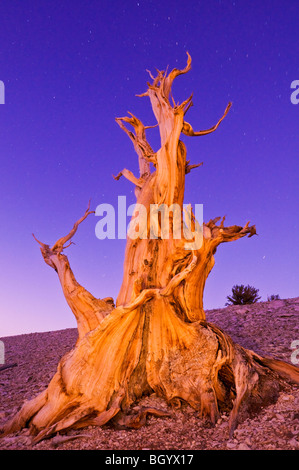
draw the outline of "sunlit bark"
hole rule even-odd
[[[47,389],[32,401],[25,403],[21,410],[4,428],[4,434],[29,426],[35,442],[59,432],[88,425],[102,425],[112,420],[126,426],[138,427],[144,424],[147,414],[164,415],[160,410],[144,409],[138,414],[131,414],[130,407],[141,396],[154,392],[176,407],[185,401],[214,423],[222,407],[230,409],[229,434],[236,428],[240,407],[261,406],[277,396],[282,378],[299,383],[298,368],[282,362],[264,358],[233,343],[230,337],[214,325],[206,322],[203,306],[203,293],[206,280],[213,266],[216,249],[221,244],[255,234],[255,227],[250,225],[224,227],[224,218],[217,218],[204,224],[202,242],[193,249],[185,249],[189,241],[185,235],[182,218],[180,238],[172,235],[173,221],[171,217],[169,237],[151,238],[150,216],[147,220],[146,237],[127,238],[123,271],[123,280],[115,306],[111,298],[96,299],[76,281],[67,257],[63,252],[75,234],[79,225],[91,212],[88,208],[69,234],[61,238],[51,247],[39,241],[44,261],[57,272],[66,299],[77,320],[79,336],[75,348],[63,357]],[[229,111],[230,102],[219,121],[208,130],[195,132],[190,124],[185,121],[185,116],[192,103],[192,96],[180,104],[175,102],[171,94],[172,81],[179,75],[187,73],[191,67],[191,58],[188,53],[187,65],[183,70],[174,69],[170,73],[159,71],[156,77],[151,75],[152,82],[143,96],[149,98],[160,131],[161,148],[155,153],[146,139],[147,127],[132,114],[115,120],[129,137],[138,156],[139,176],[124,168],[115,178],[125,177],[134,185],[137,203],[142,204],[149,216],[152,205],[177,204],[182,216],[186,174],[201,164],[191,164],[186,158],[186,147],[179,137],[182,133],[188,136],[202,136],[215,131]],[[192,215],[192,230],[197,226]]]

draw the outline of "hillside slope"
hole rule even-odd
[[[288,384],[276,403],[263,410],[256,416],[241,423],[235,432],[233,439],[228,439],[227,428],[228,415],[224,413],[215,426],[199,418],[197,412],[186,406],[179,410],[171,410],[173,414],[171,418],[160,418],[150,417],[146,426],[138,430],[117,430],[107,425],[102,428],[90,427],[80,431],[70,431],[67,436],[55,437],[36,445],[33,449],[148,449],[153,450],[176,449],[261,449],[299,449],[299,389]],[[52,332],[28,334],[2,338],[5,346],[5,363],[17,363],[15,367],[0,371],[0,425],[16,412],[25,400],[29,400],[45,389],[56,370],[59,359],[74,346],[77,338],[77,332],[74,328]],[[215,324],[227,332],[235,342],[264,356],[269,356],[291,362],[299,359],[299,355],[292,346],[293,342],[299,340],[299,297],[297,298],[258,303],[253,305],[235,306],[206,311],[207,321]],[[9,436],[0,440],[0,449],[30,449],[31,445],[25,430],[16,436]],[[154,394],[135,406],[149,404],[168,409],[167,405]]]

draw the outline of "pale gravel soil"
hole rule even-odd
[[[224,449],[281,450],[299,450],[299,387],[287,385],[276,403],[265,408],[257,415],[240,423],[232,439],[228,439],[228,416],[225,412],[214,426],[200,418],[197,412],[186,406],[179,410],[172,410],[165,402],[154,395],[143,399],[142,404],[149,404],[172,411],[172,417],[168,418],[149,417],[146,425],[138,430],[117,430],[108,425],[101,428],[92,426],[81,430],[69,431],[66,436],[56,437],[44,441],[32,447],[26,429],[18,434],[0,439],[0,449],[20,450],[31,449],[62,449],[137,450],[141,449],[156,450],[220,450]],[[6,363],[17,363],[17,366],[0,372],[0,425],[15,413],[24,401],[32,398],[45,389],[56,370],[59,359],[74,346],[77,336],[77,331],[72,329],[42,333],[35,333],[4,338]],[[298,298],[258,303],[251,306],[235,306],[206,312],[207,321],[214,323],[228,333],[239,344],[260,354],[291,362],[291,343],[295,340],[299,340],[299,296]],[[79,436],[75,439],[58,443],[61,438]]]

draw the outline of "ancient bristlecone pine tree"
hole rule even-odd
[[[218,218],[203,224],[203,241],[194,249],[187,249],[182,222],[182,236],[174,238],[170,229],[168,237],[150,237],[150,221],[147,226],[147,236],[127,238],[123,280],[115,306],[112,298],[97,299],[76,281],[67,257],[63,252],[69,245],[81,222],[92,212],[88,208],[82,218],[77,221],[69,234],[61,238],[52,246],[39,242],[44,261],[57,272],[65,297],[77,320],[78,328],[78,339],[74,348],[62,358],[48,388],[35,398],[25,403],[18,413],[3,429],[3,435],[28,427],[35,442],[59,432],[88,425],[103,425],[109,421],[124,426],[138,427],[145,423],[147,413],[163,415],[159,410],[142,408],[139,413],[133,414],[131,405],[141,397],[154,392],[176,408],[185,402],[215,423],[220,410],[230,411],[229,429],[231,435],[236,426],[239,415],[266,404],[277,397],[281,385],[286,380],[299,383],[299,369],[284,362],[262,357],[233,343],[230,337],[214,325],[207,322],[203,308],[203,291],[206,280],[214,264],[214,255],[219,244],[255,234],[255,226],[224,226],[224,218]],[[192,103],[192,96],[180,104],[175,102],[171,94],[172,83],[176,77],[189,71],[191,67],[190,55],[184,70],[173,69],[170,73],[159,71],[156,77],[150,76],[152,80],[143,96],[148,96],[160,130],[161,148],[155,153],[146,139],[146,128],[133,114],[115,120],[132,141],[139,160],[140,175],[136,176],[125,168],[115,178],[125,177],[134,184],[137,203],[145,206],[148,215],[152,204],[171,206],[176,203],[183,212],[185,177],[195,166],[186,160],[186,148],[179,135],[202,136],[215,131],[230,109],[230,102],[218,123],[210,129],[196,132],[184,118]],[[196,222],[192,216],[193,229]]]

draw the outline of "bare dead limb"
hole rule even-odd
[[[63,251],[65,243],[72,238],[75,234],[77,230],[79,225],[88,217],[88,215],[95,213],[95,211],[90,211],[90,200],[87,208],[84,214],[80,219],[76,221],[71,231],[65,236],[61,238],[52,246],[51,251],[59,253]]]
[[[184,121],[183,130],[182,128],[182,133],[188,136],[200,136],[209,134],[215,131],[219,126],[222,121],[228,113],[232,105],[231,101],[227,106],[223,115],[219,120],[216,125],[207,130],[199,131],[195,132],[192,127],[188,122]]]
[[[90,201],[87,209],[82,217],[76,221],[71,231],[65,236],[59,239],[52,247],[41,242],[33,235],[34,239],[38,242],[41,247],[41,252],[45,262],[57,272],[66,300],[76,318],[78,327],[79,339],[87,333],[97,327],[100,322],[110,313],[114,305],[109,302],[96,298],[88,291],[84,287],[78,283],[70,267],[69,261],[66,255],[62,254],[62,251],[73,243],[71,240],[77,231],[78,227],[89,215],[95,212],[90,210]],[[69,240],[71,242],[66,245]]]
[[[132,113],[128,113],[131,117],[116,118],[116,121],[121,128],[129,137],[133,143],[136,152],[139,158],[139,163],[140,177],[144,178],[150,176],[150,167],[149,162],[155,160],[154,156],[155,154],[153,150],[147,140],[145,134],[145,130],[157,126],[149,126],[145,127],[139,119],[135,117]],[[124,123],[130,124],[133,128],[135,133],[128,130]]]
[[[128,180],[134,184],[134,185],[139,187],[141,189],[144,182],[145,181],[141,178],[137,178],[130,170],[124,169],[115,176],[113,174],[113,178],[116,180],[119,180],[121,176],[123,176]]]
[[[191,164],[190,166],[190,161],[189,159],[186,163],[185,170],[185,174],[187,174],[191,172],[191,170],[199,167],[203,165],[203,162],[202,162],[198,164]]]

